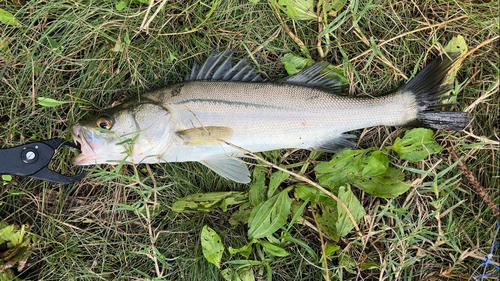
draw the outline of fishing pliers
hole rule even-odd
[[[0,149],[0,174],[5,174],[30,177],[46,181],[64,184],[72,183],[81,180],[85,175],[85,171],[83,168],[78,175],[66,176],[49,169],[47,166],[51,160],[54,154],[56,149],[62,146],[72,149],[79,150],[78,146],[77,146],[72,143],[58,138],[25,144],[7,149]]]

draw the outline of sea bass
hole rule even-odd
[[[214,51],[202,66],[195,65],[183,82],[141,95],[140,101],[128,101],[74,125],[71,131],[74,140],[81,145],[81,153],[73,158],[73,163],[77,165],[132,163],[199,162],[225,178],[244,183],[250,182],[250,174],[246,164],[240,158],[246,155],[238,147],[254,152],[288,148],[295,148],[333,152],[343,147],[352,147],[356,144],[351,140],[356,136],[344,133],[353,130],[380,125],[395,126],[417,126],[449,130],[461,130],[471,121],[466,113],[457,111],[436,111],[441,107],[448,107],[453,104],[438,103],[441,96],[450,90],[450,85],[442,85],[455,61],[454,56],[443,55],[432,62],[405,85],[390,93],[376,98],[364,97],[350,97],[340,95],[342,86],[324,70],[329,64],[325,62],[317,63],[296,74],[277,81],[264,81],[245,59],[233,66],[231,62],[232,50],[226,50],[222,55]]]

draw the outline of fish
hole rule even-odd
[[[437,110],[455,105],[441,101],[443,95],[451,90],[451,86],[444,83],[458,56],[451,54],[442,54],[424,68],[406,84],[388,93],[375,97],[346,96],[342,94],[343,85],[327,71],[328,62],[319,62],[293,75],[274,81],[265,80],[245,58],[232,65],[233,50],[228,49],[221,54],[214,50],[201,67],[195,63],[190,74],[186,75],[184,81],[142,94],[140,100],[130,100],[106,110],[72,126],[71,133],[74,140],[81,148],[81,152],[71,160],[74,165],[86,165],[132,163],[199,162],[223,177],[241,183],[251,182],[248,166],[241,158],[248,156],[241,148],[253,153],[281,149],[301,149],[316,150],[334,153],[343,147],[355,147],[355,136],[347,132],[374,126],[405,126],[450,130],[462,130],[469,124],[470,118],[465,112]]]

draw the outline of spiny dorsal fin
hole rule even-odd
[[[320,88],[327,90],[336,94],[340,93],[342,88],[342,82],[337,78],[326,78],[334,69],[320,73],[330,64],[326,62],[318,62],[307,68],[293,75],[279,80],[279,82],[309,87]]]
[[[250,63],[248,63],[246,59],[239,61],[235,66],[231,66],[231,57],[233,53],[233,49],[228,49],[221,55],[214,49],[211,54],[202,66],[200,67],[195,63],[193,67],[192,72],[185,77],[185,81],[206,80],[240,81],[243,82],[259,82],[263,80],[260,74],[255,73],[255,70]]]

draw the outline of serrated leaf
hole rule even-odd
[[[285,11],[287,15],[291,18],[295,20],[317,20],[317,16],[314,10],[315,6],[314,0],[278,0],[278,3],[283,11]]]
[[[368,159],[368,163],[367,164],[364,168],[362,172],[362,176],[365,177],[380,175],[386,171],[389,165],[389,160],[387,154],[387,152],[383,151],[374,151],[370,156]]]
[[[357,223],[365,214],[363,207],[357,198],[351,190],[350,185],[339,187],[339,192],[338,197],[345,205],[351,213]],[[352,222],[345,209],[339,204],[337,204],[337,212],[338,216],[335,224],[337,233],[341,237],[345,236],[354,228],[354,224]]]
[[[263,246],[264,249],[269,253],[274,256],[284,257],[289,255],[289,254],[286,250],[281,247],[268,242],[263,240],[259,240],[258,243]]]
[[[38,97],[38,101],[39,105],[46,107],[53,107],[65,104],[72,103],[71,101],[61,101],[55,100],[50,98]]]
[[[282,64],[283,63],[286,70],[289,75],[291,75],[295,74],[308,67],[314,64],[314,60],[308,58],[304,58],[290,53],[286,53],[281,59]]]
[[[406,131],[403,138],[397,138],[392,146],[386,147],[389,149],[393,149],[403,159],[408,161],[415,162],[423,160],[429,156],[429,155],[438,153],[442,150],[442,146],[439,145],[433,138],[433,131],[429,129],[421,128],[417,128],[410,130]]]
[[[289,187],[278,194],[272,197],[266,201],[261,203],[254,208],[251,213],[248,224],[249,227],[248,234],[249,239],[255,239],[264,237],[274,233],[276,231],[285,225],[289,212],[290,212],[291,200],[288,195]]]
[[[404,173],[397,169],[390,167],[383,173],[375,176],[363,177],[359,174],[360,175],[349,175],[349,182],[353,184],[358,188],[364,191],[373,196],[385,198],[391,198],[396,197],[405,192],[411,187],[411,183],[404,182]]]
[[[212,229],[206,225],[202,229],[201,235],[201,239],[202,251],[205,258],[211,263],[215,265],[220,269],[220,264],[221,260],[224,250],[221,240],[220,236]]]
[[[281,171],[276,171],[271,175],[270,180],[267,197],[269,198],[273,196],[276,190],[282,182],[289,178],[289,174],[285,172]]]
[[[7,25],[21,26],[21,25],[18,21],[14,16],[14,15],[9,12],[5,10],[0,8],[0,22],[1,22]]]

